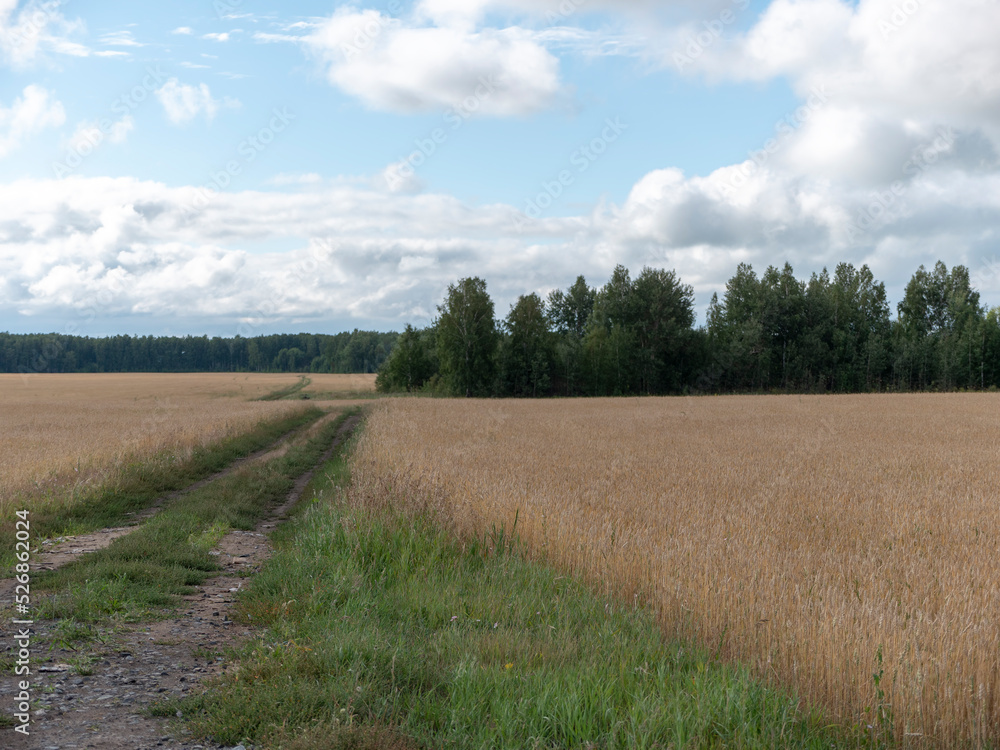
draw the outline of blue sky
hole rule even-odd
[[[961,0],[946,6],[923,1],[749,0],[435,0],[267,5],[248,0],[188,0],[171,4],[0,1],[0,330],[225,335],[427,324],[448,283],[468,274],[484,276],[502,315],[519,293],[565,287],[580,273],[600,286],[616,263],[674,268],[696,291],[700,312],[743,260],[759,270],[789,261],[801,277],[841,261],[869,264],[896,301],[916,266],[937,260],[969,266],[986,302],[1000,303],[998,144],[1000,140],[1000,6],[981,0]]]

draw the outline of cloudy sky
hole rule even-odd
[[[467,275],[483,276],[502,316],[518,294],[568,286],[578,274],[603,285],[615,264],[672,268],[696,289],[699,313],[744,260],[759,270],[789,261],[800,278],[843,261],[869,265],[896,302],[914,269],[937,260],[969,266],[986,303],[1000,305],[1000,0],[405,0],[268,4],[252,0],[176,0],[170,3],[0,0],[0,331],[244,335],[281,331],[331,332],[429,323],[448,283]]]

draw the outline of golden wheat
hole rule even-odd
[[[375,374],[308,374],[310,382],[302,391],[312,394],[324,394],[331,393],[348,396],[354,394],[361,396],[375,392]]]
[[[122,463],[145,458],[165,450],[187,453],[197,446],[246,431],[263,419],[275,418],[304,407],[300,401],[258,402],[249,400],[298,383],[299,377],[291,374],[210,374],[0,375],[0,513],[7,514],[10,503],[36,502],[70,487],[101,482]],[[358,385],[348,376],[324,376],[336,379],[343,391]]]
[[[357,497],[373,502],[386,492],[432,509],[461,533],[481,536],[496,523],[510,528],[517,514],[517,533],[535,553],[606,588],[607,593],[650,603],[668,634],[693,637],[730,659],[746,662],[763,678],[793,686],[810,704],[822,706],[841,722],[875,725],[890,721],[897,736],[915,744],[947,745],[1000,740],[1000,396],[952,395],[733,397],[656,399],[488,402],[402,399],[380,402],[359,445],[353,470]]]

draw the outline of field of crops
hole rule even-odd
[[[274,418],[302,408],[302,401],[263,402],[252,400],[297,384],[301,378],[293,374],[131,374],[29,375],[0,375],[0,513],[16,498],[49,496],[82,484],[100,482],[124,462],[144,459],[165,450],[182,452],[248,430],[263,419]],[[373,391],[374,376],[334,375],[312,375],[307,388],[341,393]]]
[[[354,461],[354,491],[360,499],[378,503],[389,492],[394,502],[429,508],[460,533],[487,538],[496,525],[515,530],[535,554],[585,577],[610,595],[649,602],[669,635],[693,636],[724,658],[744,661],[767,679],[790,686],[841,722],[892,728],[896,737],[938,745],[1000,740],[1000,397],[989,394],[739,397],[525,402],[407,399],[383,401],[371,416]]]

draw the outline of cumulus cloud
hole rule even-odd
[[[126,141],[129,133],[134,129],[134,120],[131,115],[127,114],[117,121],[107,121],[103,123],[96,121],[83,121],[78,124],[69,139],[67,146],[68,150],[77,153],[87,153],[98,146],[106,139],[111,143],[120,144]]]
[[[558,60],[524,30],[517,27],[475,30],[459,26],[415,26],[373,10],[358,11],[344,6],[306,37],[305,42],[324,63],[330,82],[375,109],[408,113],[475,106],[478,114],[496,116],[518,115],[534,112],[551,105],[560,89]]]
[[[211,122],[221,106],[234,107],[240,106],[239,101],[227,97],[221,102],[213,98],[207,84],[202,83],[197,86],[193,86],[180,83],[177,78],[170,78],[162,87],[155,92],[169,120],[176,125],[183,125],[203,114],[207,121]]]
[[[110,46],[141,47],[146,45],[135,40],[131,32],[127,30],[112,32],[102,35],[101,42]]]
[[[664,63],[686,73],[702,74],[714,79],[765,81],[784,76],[803,99],[819,88],[829,93],[825,106],[802,127],[778,164],[803,174],[868,186],[898,179],[912,152],[941,128],[954,128],[966,143],[966,153],[977,142],[980,162],[993,163],[1000,140],[1000,45],[996,45],[995,30],[1000,27],[1000,4],[981,0],[957,0],[947,4],[890,0],[774,0],[751,28],[741,34],[704,24],[676,30],[673,41],[659,52]]]
[[[314,185],[321,183],[323,180],[322,176],[317,173],[303,173],[299,174],[285,173],[281,173],[271,178],[268,183],[272,185],[279,186]]]
[[[264,306],[270,316],[321,318],[333,315],[401,320],[427,314],[452,274],[507,269],[505,276],[530,259],[507,234],[511,209],[494,207],[472,210],[447,196],[403,196],[387,201],[386,193],[370,189],[339,187],[292,194],[254,193],[219,194],[203,205],[195,188],[169,188],[161,184],[128,179],[72,178],[56,182],[24,182],[0,187],[0,274],[17,292],[7,304],[23,314],[75,316],[101,299],[106,314],[198,315],[254,318]],[[300,238],[297,249],[284,253],[247,253],[246,246],[264,240]]]
[[[750,162],[698,177],[667,167],[642,177],[622,205],[601,205],[587,215],[527,220],[510,204],[470,205],[442,194],[391,192],[385,187],[323,183],[303,175],[293,192],[220,192],[204,197],[202,189],[128,179],[70,177],[61,181],[24,181],[0,186],[0,278],[7,279],[8,311],[71,318],[100,298],[108,315],[197,316],[219,320],[317,321],[358,319],[396,327],[407,321],[428,323],[447,284],[464,275],[484,276],[500,311],[526,291],[546,292],[584,273],[592,283],[602,283],[619,261],[636,270],[645,264],[676,269],[706,304],[709,293],[720,290],[742,260],[759,267],[788,260],[801,275],[843,261],[869,264],[897,295],[916,266],[941,258],[966,264],[983,279],[984,300],[1000,302],[1000,278],[979,272],[993,256],[1000,218],[1000,177],[994,172],[971,173],[935,163],[897,194],[801,177]],[[260,251],[267,244],[290,246],[290,251]]]
[[[77,56],[86,56],[91,51],[83,46],[70,41],[66,36],[79,30],[83,24],[68,21],[58,10],[58,4],[52,3],[26,2],[19,10],[19,0],[0,0],[0,54],[6,62],[16,68],[22,68],[31,65],[46,49]]]
[[[941,259],[970,266],[987,302],[1000,303],[1000,273],[995,273],[1000,209],[1000,51],[990,34],[1000,27],[1000,4],[975,0],[938,4],[875,0],[774,0],[752,24],[719,21],[725,33],[713,36],[714,22],[740,2],[700,3],[701,20],[648,40],[645,54],[686,73],[739,82],[786,78],[801,100],[744,161],[692,176],[668,165],[652,165],[620,205],[601,203],[578,216],[527,218],[513,205],[472,205],[427,190],[403,161],[363,181],[326,181],[313,174],[278,174],[271,183],[289,192],[234,192],[204,197],[196,187],[176,188],[135,180],[73,179],[0,185],[0,279],[12,309],[36,314],[78,310],[100,296],[112,312],[307,321],[340,318],[427,323],[448,282],[464,275],[484,275],[501,311],[522,292],[568,285],[579,272],[600,284],[616,263],[674,267],[705,303],[743,260],[759,267],[788,260],[801,275],[843,261],[868,264],[896,296],[917,265]],[[528,16],[559,11],[556,0],[423,0],[407,18],[344,7],[298,36],[304,25],[257,37],[258,41],[304,43],[318,56],[331,83],[374,108],[404,113],[456,108],[494,116],[518,115],[551,106],[562,90],[554,47],[597,48],[602,33],[567,25],[545,30],[488,26],[503,12]],[[172,78],[157,94],[175,124],[215,115],[221,105],[204,84],[190,87]],[[642,14],[685,4],[635,1],[613,5]],[[0,117],[0,148],[15,130]],[[613,6],[596,0],[579,13]],[[266,246],[292,247],[286,252],[260,252]],[[678,50],[688,55],[681,67],[673,56]]]
[[[65,120],[65,112],[62,105],[52,93],[41,87],[33,84],[25,87],[21,95],[7,109],[0,103],[0,159],[19,147],[24,139],[42,129],[61,126]]]
[[[421,192],[425,187],[425,183],[419,177],[410,162],[405,159],[389,165],[379,174],[375,181],[376,188],[384,188],[393,193],[414,193]]]
[[[679,11],[688,14],[711,14],[719,9],[746,0],[420,0],[416,7],[417,15],[441,24],[470,27],[482,21],[488,13],[503,12],[512,12],[539,19],[551,25],[567,22],[576,17],[588,14],[612,11],[617,14],[638,14],[645,19],[651,16],[669,17]]]

